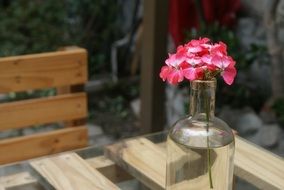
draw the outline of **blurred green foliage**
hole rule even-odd
[[[7,56],[50,51],[56,50],[60,47],[74,45],[80,46],[86,48],[89,53],[89,76],[96,74],[100,74],[109,72],[110,62],[110,44],[121,35],[118,25],[117,18],[120,8],[118,0],[55,0],[0,0],[0,57]]]
[[[105,90],[100,93],[97,92],[92,98],[94,99],[90,102],[91,106],[89,107],[94,107],[96,108],[96,112],[100,112],[102,113],[109,112],[115,116],[121,119],[125,119],[129,114],[129,107],[130,101],[138,97],[139,95],[139,87],[136,83],[132,84],[128,83],[123,83],[125,84],[120,84],[106,85],[104,89]]]
[[[251,45],[249,49],[244,49],[241,45],[240,41],[233,30],[220,25],[216,22],[217,23],[200,26],[202,27],[198,30],[194,29],[186,32],[186,41],[187,41],[201,37],[206,37],[210,38],[214,42],[222,41],[227,44],[228,50],[228,54],[233,57],[236,62],[236,66],[238,73],[234,84],[231,86],[226,85],[223,81],[221,77],[218,77],[217,102],[218,107],[222,105],[227,104],[233,107],[242,107],[249,106],[253,107],[256,111],[260,111],[260,110],[264,103],[270,96],[269,92],[263,90],[261,84],[256,84],[255,81],[249,81],[248,72],[250,67],[255,60],[260,59],[264,62],[267,60],[268,55],[266,47],[254,44]]]
[[[86,48],[88,50],[89,64],[88,70],[89,72],[89,77],[100,74],[109,73],[110,61],[110,47],[113,41],[118,38],[121,34],[119,30],[117,19],[120,10],[120,6],[118,0],[59,0],[0,0],[0,57],[25,54],[52,51],[56,51],[61,47],[74,45]],[[9,101],[52,95],[56,93],[54,89],[48,89],[35,91],[14,93],[9,94]]]

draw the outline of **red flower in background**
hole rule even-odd
[[[184,32],[192,28],[199,28],[200,20],[199,22],[198,14],[194,0],[170,0],[170,5],[169,26],[169,30],[173,38],[176,45],[182,43],[184,39]],[[213,23],[214,21],[218,21],[222,25],[230,27],[235,23],[236,17],[236,13],[240,7],[240,0],[201,0],[202,9],[204,20],[207,24]]]

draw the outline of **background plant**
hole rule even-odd
[[[121,35],[118,25],[117,19],[120,9],[120,5],[118,0],[98,0],[94,1],[90,0],[64,0],[60,1],[56,0],[19,0],[15,1],[5,0],[0,0],[0,57],[6,56],[53,51],[64,46],[75,45],[83,47],[87,49],[89,53],[89,77],[100,74],[109,72],[110,50],[111,43]]]
[[[88,51],[89,64],[88,69],[90,78],[102,75],[110,72],[110,47],[114,40],[122,35],[118,26],[117,18],[120,11],[120,4],[118,0],[98,0],[94,1],[90,0],[64,0],[60,1],[56,0],[19,0],[15,1],[5,0],[0,0],[0,57],[52,51],[56,51],[61,47],[74,45],[86,48]],[[19,99],[24,99],[53,94],[56,92],[52,88],[51,90],[24,92],[10,94],[10,100]]]

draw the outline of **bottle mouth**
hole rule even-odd
[[[203,89],[206,88],[216,88],[216,83],[217,83],[215,78],[211,80],[194,80],[190,82],[191,85],[191,89],[197,90],[203,88]]]

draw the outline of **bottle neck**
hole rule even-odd
[[[214,80],[197,80],[191,81],[190,86],[191,84],[190,97],[190,113],[189,113],[192,118],[198,119],[202,119],[211,120],[213,117],[214,119],[215,102],[216,82],[215,78]]]

